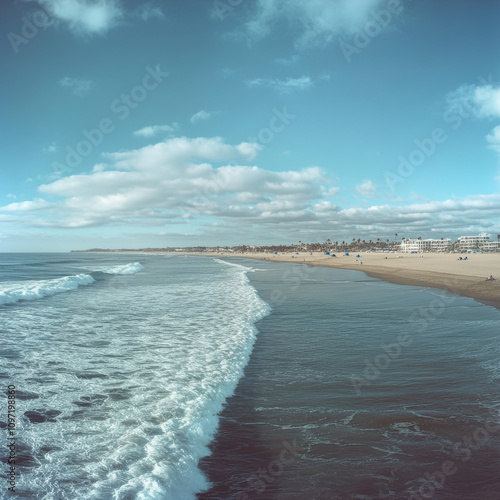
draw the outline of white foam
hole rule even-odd
[[[32,281],[28,281],[13,283],[6,283],[0,284],[0,305],[14,303],[23,300],[33,300],[76,289],[80,286],[90,284],[95,281],[90,275],[82,274],[49,280]]]
[[[37,457],[42,456],[41,450],[49,444],[56,449],[19,479],[19,487],[45,493],[52,498],[78,498],[84,500],[106,500],[110,498],[163,499],[194,500],[197,493],[209,487],[208,481],[198,466],[200,459],[210,453],[208,446],[213,439],[219,423],[219,414],[227,398],[233,394],[251,354],[257,333],[254,323],[268,312],[269,308],[249,283],[246,267],[207,262],[198,276],[184,275],[178,264],[171,261],[168,282],[154,280],[155,287],[141,281],[139,294],[136,287],[95,287],[95,293],[77,297],[70,316],[62,321],[58,314],[38,315],[33,334],[22,323],[32,321],[23,307],[13,311],[6,328],[30,339],[31,355],[9,360],[19,386],[28,386],[40,396],[40,407],[59,410],[61,414],[41,428],[21,418],[20,431]],[[105,268],[102,272],[121,273],[130,265]],[[102,316],[87,312],[105,310],[111,320],[103,322]],[[51,342],[46,342],[44,335],[50,335]]]
[[[219,259],[216,258],[212,259],[216,262],[225,264],[226,265],[239,269],[246,272],[254,272],[256,269],[238,264]]]
[[[101,271],[106,274],[115,275],[123,275],[134,274],[144,269],[144,268],[139,262],[129,263],[129,264],[110,267],[103,267],[95,270]]]

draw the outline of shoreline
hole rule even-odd
[[[139,250],[135,251],[112,252],[119,254],[197,256],[224,258],[241,258],[274,262],[279,262],[362,271],[371,277],[395,284],[436,288],[473,299],[480,303],[500,309],[500,253],[474,254],[439,253],[411,254],[402,253],[364,252],[347,256],[339,254],[335,257],[318,252],[282,253],[275,254],[267,253],[188,252],[146,252]],[[492,274],[495,281],[487,281],[486,278]],[[98,252],[86,251],[93,254]]]
[[[371,277],[395,284],[436,288],[460,295],[472,298],[481,303],[500,309],[500,274],[495,274],[495,271],[500,271],[500,254],[467,255],[467,261],[458,261],[460,256],[456,254],[426,254],[422,255],[396,254],[360,254],[360,258],[353,261],[353,256],[335,258],[318,253],[293,255],[285,254],[211,253],[184,253],[188,255],[233,258],[243,258],[273,262],[283,262],[362,271]],[[486,277],[493,275],[496,279],[492,281],[486,281]],[[436,266],[443,271],[435,271]]]

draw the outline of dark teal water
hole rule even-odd
[[[201,465],[214,487],[197,497],[201,500],[226,498],[243,499],[392,499],[415,498],[492,500],[500,498],[500,310],[439,290],[395,285],[367,277],[363,272],[241,260],[232,261],[261,270],[248,274],[251,283],[273,311],[256,324],[259,332],[245,375],[223,410],[217,436],[211,447],[212,454],[201,461]]]
[[[499,351],[500,311],[442,291],[394,285],[367,277],[361,272],[265,262],[174,256],[95,254],[0,254],[0,383],[15,384],[18,391],[17,485],[20,498],[52,500],[67,499],[117,500],[264,499],[498,499],[500,490],[500,360]],[[0,409],[1,461],[5,468],[5,408]],[[6,487],[6,470],[2,468],[0,498],[12,498]]]

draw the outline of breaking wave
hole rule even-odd
[[[0,305],[10,304],[20,301],[33,300],[76,289],[80,286],[85,285],[89,285],[95,281],[92,276],[85,274],[77,274],[79,275],[65,277],[56,279],[35,281],[27,281],[15,283],[6,283],[0,285]]]

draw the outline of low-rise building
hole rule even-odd
[[[407,238],[409,239],[404,239],[400,245],[400,251],[404,253],[410,253],[414,252],[418,253],[427,252],[445,252],[450,250],[452,243],[450,239],[418,239]]]
[[[500,241],[489,241],[487,242],[482,244],[480,248],[482,251],[489,252],[496,252],[500,251]]]
[[[431,251],[436,252],[446,252],[451,250],[452,244],[451,239],[447,238],[442,238],[440,239],[431,239],[430,241],[430,245]]]
[[[463,236],[459,237],[457,241],[458,245],[460,251],[465,251],[479,249],[485,244],[489,243],[490,238],[490,234],[482,233],[476,236]]]

